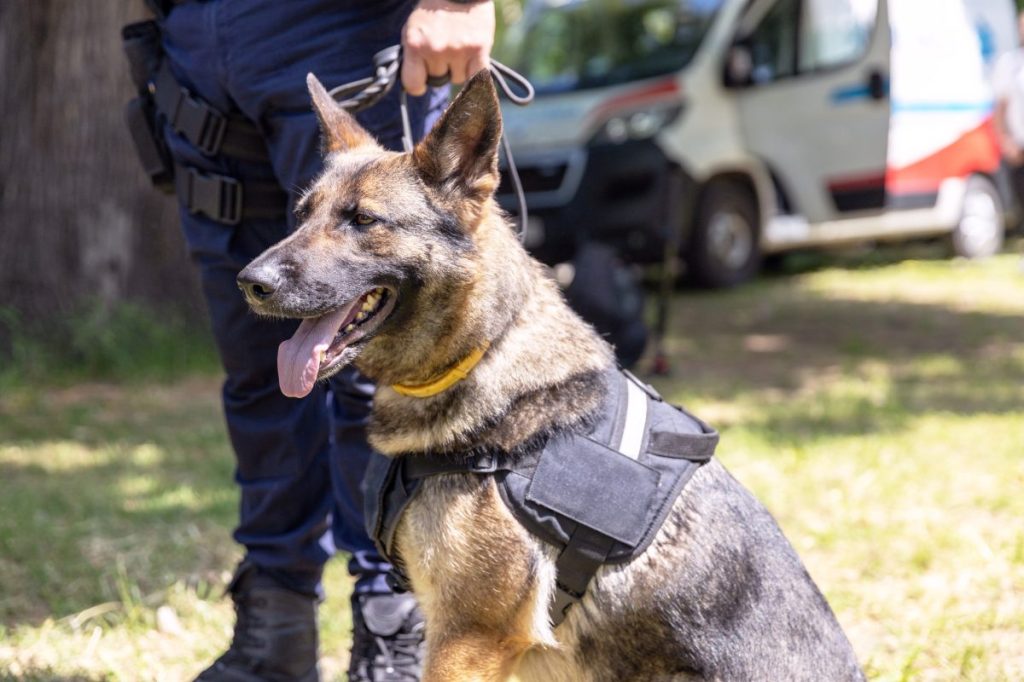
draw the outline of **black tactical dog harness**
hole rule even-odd
[[[367,472],[366,516],[368,529],[380,552],[398,567],[394,544],[399,519],[427,476],[456,473],[493,475],[505,504],[529,532],[558,548],[556,594],[549,611],[554,626],[563,621],[569,608],[583,597],[589,583],[601,565],[625,563],[640,555],[652,541],[692,473],[713,456],[719,435],[701,420],[663,401],[658,393],[625,371],[615,370],[608,375],[608,393],[599,418],[589,431],[555,438],[533,453],[513,458],[503,453],[486,452],[467,458],[430,454],[396,457],[373,456]],[[399,584],[406,579],[398,572]]]

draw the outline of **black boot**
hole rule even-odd
[[[317,666],[318,639],[316,613],[317,599],[284,588],[254,565],[242,562],[227,590],[232,594],[236,612],[236,623],[231,647],[197,678],[197,682],[317,682],[319,678]]]
[[[422,673],[424,621],[414,598],[410,593],[393,594],[352,595],[353,642],[349,671],[349,682],[418,682]]]

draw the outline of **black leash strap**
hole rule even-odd
[[[374,75],[332,88],[329,93],[342,106],[355,114],[376,104],[387,95],[397,82],[401,59],[401,45],[393,45],[375,54],[372,59]],[[501,63],[490,59],[490,72],[498,88],[516,105],[525,106],[532,102],[535,93],[531,83],[519,73]],[[519,238],[525,240],[528,215],[525,196],[508,139],[502,131],[502,143],[510,175],[517,197],[519,209]],[[408,111],[407,94],[403,88],[400,94],[400,109],[403,131],[403,146],[406,153],[413,150],[413,138]],[[447,75],[441,77],[429,76],[426,83],[433,87],[444,85],[450,80]],[[517,93],[509,84],[510,80],[523,94]]]

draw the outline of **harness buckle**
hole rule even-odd
[[[243,201],[243,187],[237,179],[217,174],[205,174],[192,167],[188,167],[185,202],[190,214],[201,213],[214,220],[229,225],[236,225],[241,221]]]
[[[552,624],[556,627],[564,620],[570,607],[579,602],[583,596],[565,587],[561,582],[556,580],[556,588],[552,602],[549,608],[549,616],[552,620]]]
[[[477,456],[472,463],[470,468],[470,472],[480,474],[487,474],[496,472],[498,468],[498,457],[496,453],[488,451]]]

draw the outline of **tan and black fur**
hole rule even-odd
[[[500,114],[493,86],[485,73],[470,81],[429,135],[410,155],[383,151],[311,76],[310,88],[325,136],[326,170],[298,205],[302,224],[294,234],[259,257],[239,277],[255,310],[266,315],[312,317],[347,304],[372,287],[387,286],[398,296],[394,309],[372,334],[344,352],[363,373],[379,382],[370,429],[371,444],[388,457],[416,457],[418,453],[496,448],[514,454],[541,446],[550,435],[583,426],[599,407],[613,355],[607,344],[566,306],[556,285],[526,253],[495,203]],[[633,563],[601,568],[587,594],[556,630],[547,619],[555,581],[554,549],[527,533],[504,506],[491,476],[450,474],[429,478],[400,521],[396,546],[426,617],[427,656],[424,680],[565,680],[862,680],[852,649],[826,603],[768,513],[715,461],[701,468],[683,492],[653,544]],[[467,378],[432,398],[402,396],[389,385],[423,383],[439,375],[487,341],[489,349]],[[259,297],[250,293],[254,282],[261,284]]]

